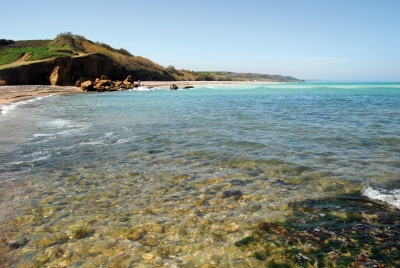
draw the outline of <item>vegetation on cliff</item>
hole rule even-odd
[[[300,80],[290,77],[276,75],[272,76],[268,75],[246,74],[238,74],[230,72],[195,72],[183,69],[179,70],[172,66],[164,67],[146,58],[134,55],[124,48],[116,49],[106,44],[89,40],[84,37],[79,35],[75,35],[70,32],[60,33],[54,40],[33,40],[15,41],[2,39],[0,43],[0,69],[11,68],[32,63],[33,62],[47,60],[59,57],[63,57],[67,56],[74,57],[82,56],[95,53],[99,53],[108,57],[116,64],[130,74],[132,74],[136,77],[141,77],[135,74],[146,74],[145,77],[151,77],[158,78],[163,77],[167,80],[171,80],[192,81],[237,81],[254,80],[271,81],[294,82],[300,82]]]
[[[4,65],[12,63],[17,61],[22,58],[25,54],[29,55],[23,60],[27,62],[57,57],[64,56],[69,56],[74,53],[77,55],[73,47],[67,46],[54,46],[50,44],[52,40],[27,40],[23,41],[16,41],[12,43],[8,44],[0,45],[0,65]],[[23,62],[22,60],[19,62]]]

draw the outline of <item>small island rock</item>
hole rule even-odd
[[[180,88],[175,84],[171,84],[170,87],[171,90],[176,90]]]

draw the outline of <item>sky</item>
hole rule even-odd
[[[63,1],[41,0],[0,0],[0,39],[24,40],[33,39],[53,39],[62,32],[70,32],[81,35],[90,40],[105,43],[115,48],[123,48],[135,55],[147,58],[166,67],[172,65],[179,69],[187,69],[195,71],[224,71],[287,75],[302,79],[315,79],[345,81],[400,81],[400,0],[200,0],[91,0],[75,0]]]

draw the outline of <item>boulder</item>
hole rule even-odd
[[[128,76],[127,77],[122,83],[127,87],[125,88],[129,88],[127,89],[132,88],[134,87],[134,85],[132,80],[132,76],[130,75]]]
[[[176,90],[180,88],[175,84],[171,84],[170,87],[171,90]]]
[[[115,82],[114,82],[111,80],[102,80],[96,79],[96,80],[93,87],[96,91],[101,92],[114,90],[115,86]],[[104,79],[104,76],[103,77]]]
[[[85,82],[84,78],[80,77],[77,81],[76,79],[75,86],[77,87],[81,87],[81,85],[84,81]]]
[[[242,197],[243,194],[242,191],[238,190],[227,190],[223,191],[220,195],[221,198],[225,198],[234,197],[235,201],[236,200]]]
[[[132,77],[131,75],[128,75],[126,79],[125,78],[124,83],[125,81],[131,83],[133,82]]]
[[[11,248],[16,249],[25,245],[29,242],[29,239],[25,237],[22,238],[17,240],[9,243],[8,246]]]
[[[133,84],[132,83],[128,81],[124,80],[123,83],[125,85],[129,87]]]
[[[115,83],[115,87],[119,89],[120,89],[123,83],[122,81],[116,81]]]
[[[93,82],[89,80],[87,81],[86,81],[82,83],[81,84],[81,90],[84,91],[92,91],[94,90],[93,86]]]

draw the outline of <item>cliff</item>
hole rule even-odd
[[[98,42],[93,42],[82,36],[68,32],[59,34],[54,40],[22,40],[18,41],[4,40],[0,44],[0,85],[59,85],[64,86],[75,85],[75,81],[92,81],[105,75],[111,81],[122,81],[129,76],[135,81],[148,81],[152,80],[163,81],[249,81],[253,80],[275,82],[302,82],[304,81],[288,76],[225,72],[198,72],[182,69],[178,70],[172,65],[165,67],[141,56],[135,56],[125,49],[116,49],[106,44]]]
[[[172,75],[165,71],[158,70],[140,69],[133,71],[129,71],[113,62],[110,58],[99,53],[89,54],[89,55],[74,57],[69,56],[65,57],[59,57],[54,59],[28,64],[6,69],[0,70],[0,85],[50,85],[73,86],[77,80],[93,80],[104,75],[113,80],[123,80],[130,74],[134,81],[141,80],[162,80],[166,81],[175,79]]]

